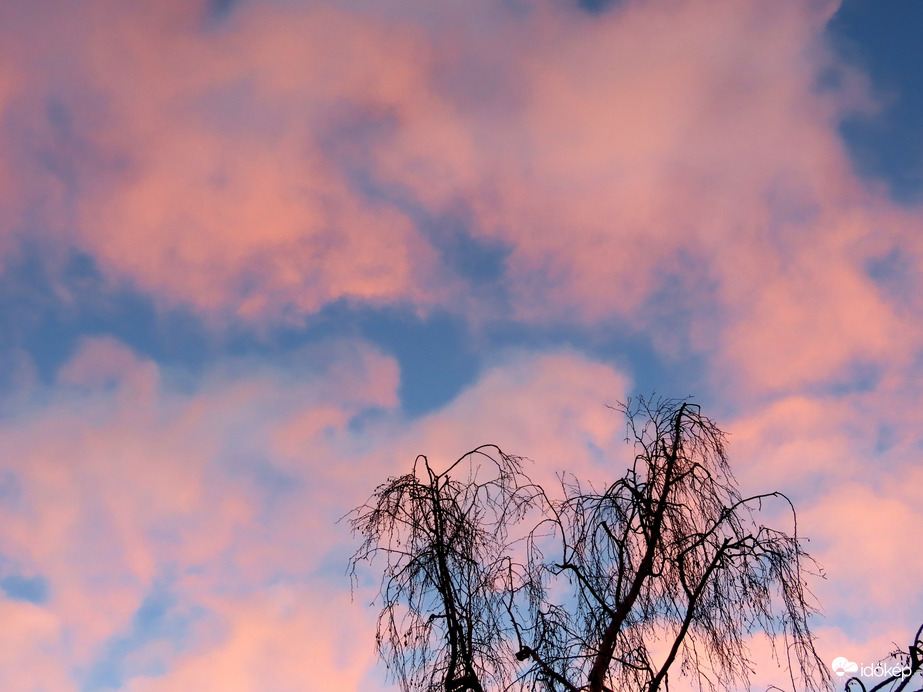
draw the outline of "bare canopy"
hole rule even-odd
[[[813,563],[803,549],[789,498],[777,492],[742,497],[727,462],[724,432],[688,400],[638,398],[620,406],[635,454],[633,463],[618,480],[599,490],[565,474],[553,494],[532,482],[523,470],[523,460],[492,446],[479,447],[439,472],[421,455],[410,472],[380,485],[367,503],[350,514],[352,529],[363,539],[349,566],[354,577],[360,563],[377,561],[381,572],[377,648],[404,692],[484,692],[495,690],[594,692],[669,690],[670,675],[685,676],[702,689],[723,690],[747,684],[752,670],[747,642],[756,634],[767,637],[796,690],[823,690],[831,684],[827,670],[817,656],[808,623],[813,610],[805,578]],[[762,525],[756,518],[766,502],[779,502],[793,517],[788,531]]]

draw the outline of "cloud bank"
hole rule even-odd
[[[134,290],[166,316],[183,310],[220,344],[243,332],[269,344],[283,329],[308,330],[335,308],[454,317],[487,345],[476,376],[445,405],[412,419],[401,408],[402,370],[389,350],[360,335],[322,339],[264,357],[222,351],[194,377],[89,326],[78,350],[52,368],[16,350],[18,392],[9,395],[0,424],[0,608],[8,625],[0,655],[0,685],[9,690],[384,690],[374,659],[369,584],[363,583],[353,603],[342,571],[350,542],[338,518],[421,452],[446,462],[486,441],[535,460],[535,474],[551,483],[562,468],[596,480],[620,474],[627,452],[618,415],[604,408],[634,391],[637,374],[593,353],[614,334],[640,335],[659,359],[692,364],[732,439],[732,460],[745,491],[785,490],[801,509],[799,528],[829,577],[816,588],[828,614],[820,643],[824,655],[872,658],[906,636],[923,595],[918,584],[920,503],[921,214],[855,172],[837,128],[845,116],[878,108],[866,75],[843,64],[824,34],[837,2],[734,3],[723,0],[628,0],[596,15],[566,2],[446,2],[423,9],[416,3],[238,1],[130,3],[100,0],[75,5],[45,0],[0,6],[0,266],[15,284],[17,267],[39,265],[65,304],[67,263],[82,257],[112,295]],[[495,347],[485,335],[497,326],[567,333],[567,348],[540,343]]]

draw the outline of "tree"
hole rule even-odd
[[[594,692],[669,690],[670,671],[690,677],[701,688],[726,690],[749,679],[748,638],[761,632],[776,646],[797,690],[823,690],[830,677],[816,654],[808,623],[813,610],[804,579],[812,564],[797,534],[792,505],[781,492],[742,497],[728,465],[724,433],[689,400],[640,398],[620,406],[635,453],[634,463],[620,479],[599,490],[563,475],[556,498],[531,481],[523,471],[522,460],[491,446],[476,448],[439,474],[420,456],[410,474],[390,479],[350,516],[353,530],[364,539],[350,563],[354,577],[359,564],[383,557],[378,636],[378,650],[405,691],[483,692],[504,689]],[[759,524],[754,517],[766,501],[781,501],[793,514],[792,534]]]
[[[358,563],[382,554],[386,561],[379,597],[382,607],[378,620],[377,642],[379,651],[405,690],[485,691],[488,684],[506,685],[509,661],[513,660],[506,617],[510,597],[518,590],[521,573],[510,558],[509,531],[533,505],[541,490],[524,480],[520,458],[504,454],[498,447],[487,446],[474,449],[441,473],[435,473],[425,456],[418,456],[411,472],[379,486],[369,503],[355,510],[350,523],[365,539],[350,562],[353,576]]]
[[[883,678],[871,688],[867,688],[864,682],[858,677],[852,677],[848,679],[844,687],[844,692],[923,692],[923,624],[921,624],[907,650],[898,649],[892,652],[889,657],[880,662],[878,667],[884,673]],[[889,659],[891,664],[885,664]]]

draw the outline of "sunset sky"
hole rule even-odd
[[[691,395],[730,435],[730,462],[745,493],[779,490],[792,497],[808,547],[827,575],[811,584],[825,615],[815,620],[821,658],[874,662],[923,623],[923,2],[918,0],[26,0],[0,3],[0,688],[5,692],[383,692],[390,689],[374,652],[373,572],[351,597],[345,562],[357,544],[339,518],[422,452],[438,465],[488,441],[531,459],[537,478],[563,470],[602,481],[623,475],[628,453],[623,420],[607,407],[635,394]],[[756,638],[757,682],[781,680]]]

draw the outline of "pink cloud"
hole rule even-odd
[[[369,689],[376,684],[371,581],[362,578],[352,603],[343,567],[351,545],[346,525],[333,523],[390,475],[406,472],[417,453],[425,453],[438,466],[487,441],[535,460],[528,472],[553,489],[559,470],[601,483],[621,475],[630,458],[621,417],[604,406],[625,396],[628,379],[610,366],[571,352],[508,352],[444,408],[409,422],[396,411],[398,378],[395,361],[358,342],[337,342],[305,351],[283,370],[249,361],[218,362],[195,387],[174,387],[172,376],[109,337],[87,340],[60,373],[58,385],[0,429],[4,473],[15,478],[18,490],[0,500],[0,550],[6,558],[2,569],[46,577],[51,597],[40,606],[0,599],[21,636],[11,650],[18,660],[41,666],[49,689],[72,690],[71,670],[86,669],[114,638],[126,637],[136,612],[158,582],[168,581],[175,613],[199,612],[181,636],[140,640],[124,659],[124,688],[140,692],[201,687],[208,679],[228,690]],[[797,499],[801,534],[815,539],[810,547],[831,578],[816,588],[829,615],[861,615],[870,632],[892,632],[904,627],[895,599],[915,598],[919,568],[891,527],[918,525],[914,438],[916,415],[893,416],[893,445],[882,453],[869,441],[888,412],[883,407],[871,418],[879,392],[833,402],[805,397],[782,400],[726,426],[732,433],[732,462],[747,490],[785,490]],[[373,407],[385,414],[359,426],[349,425],[355,414]],[[891,473],[865,479],[871,454]],[[830,627],[831,647],[845,639]],[[25,675],[26,668],[12,666],[8,675]]]
[[[407,428],[387,428],[380,433],[392,439],[384,449],[370,450],[369,459],[374,461],[382,477],[407,472],[417,454],[426,454],[437,468],[447,466],[462,454],[482,444],[495,444],[508,453],[524,456],[535,462],[525,469],[538,480],[553,486],[557,484],[555,473],[564,470],[589,478],[606,480],[629,451],[624,445],[624,421],[618,413],[607,408],[625,397],[628,384],[626,376],[605,364],[588,359],[574,352],[563,351],[541,354],[510,352],[487,369],[476,382],[443,408],[426,416]],[[372,489],[367,473],[356,477],[355,482]]]
[[[43,90],[58,90],[67,125],[53,122],[42,129],[45,113],[34,113],[31,139],[79,180],[79,190],[60,198],[56,173],[31,165],[20,168],[46,207],[72,210],[64,219],[44,218],[47,226],[76,225],[76,231],[55,239],[90,253],[109,277],[130,282],[169,304],[187,303],[206,313],[245,321],[297,319],[339,299],[376,304],[399,302],[428,305],[440,292],[430,278],[435,255],[404,212],[363,195],[333,152],[324,151],[332,129],[349,126],[340,116],[356,117],[357,132],[388,116],[391,107],[416,89],[414,36],[322,7],[294,17],[259,10],[240,27],[207,34],[200,29],[205,3],[162,3],[133,13],[101,0],[73,20],[79,28],[50,54],[36,55],[34,44],[16,41],[16,58],[36,72],[18,95],[20,109],[43,109]],[[59,87],[60,72],[83,87],[84,92]]]
[[[30,603],[19,603],[0,600],[0,615],[6,624],[0,636],[0,683],[5,689],[16,690],[43,689],[55,692],[76,692],[78,686],[68,679],[67,671],[60,665],[60,660],[67,650],[62,641],[62,622],[55,614]]]
[[[746,492],[780,490],[791,496],[797,510],[799,535],[811,541],[804,547],[817,559],[827,578],[812,585],[827,618],[836,622],[862,623],[840,629],[820,621],[825,655],[865,655],[869,661],[887,655],[894,647],[881,645],[881,637],[900,642],[919,626],[914,608],[923,596],[917,577],[923,567],[917,546],[921,538],[920,490],[923,476],[919,468],[919,413],[915,405],[916,395],[886,383],[873,390],[842,396],[780,398],[767,405],[754,405],[753,415],[729,422],[731,461]],[[786,518],[787,506],[778,509],[778,517]]]
[[[140,640],[121,663],[127,690],[179,689],[220,679],[223,690],[368,689],[374,673],[372,612],[364,605],[371,597],[364,583],[351,603],[347,578],[329,565],[344,564],[348,548],[346,526],[332,523],[364,498],[389,473],[405,470],[417,451],[431,452],[435,461],[490,439],[536,456],[539,473],[550,477],[556,464],[592,469],[621,436],[619,417],[598,403],[595,410],[585,402],[621,397],[625,379],[608,367],[566,352],[539,357],[513,353],[445,410],[410,425],[392,413],[370,427],[354,429],[347,424],[359,410],[395,407],[398,379],[394,362],[360,343],[340,342],[305,353],[306,370],[290,367],[285,373],[247,362],[218,364],[193,391],[175,388],[169,375],[110,337],[87,340],[59,374],[59,384],[0,430],[5,455],[2,472],[16,478],[17,492],[0,502],[0,546],[7,571],[44,575],[51,597],[41,605],[5,603],[23,614],[13,619],[21,637],[15,649],[26,663],[42,654],[50,689],[70,689],[72,670],[85,670],[106,650],[107,642],[129,636],[136,613],[157,583],[168,580],[177,612],[204,612],[187,627],[183,646],[169,639]],[[152,667],[166,673],[150,677]]]
[[[509,248],[508,277],[516,315],[524,320],[593,323],[620,316],[646,332],[664,352],[718,352],[715,381],[754,391],[787,390],[802,384],[846,377],[855,363],[906,363],[921,335],[905,309],[910,298],[888,298],[865,269],[879,253],[882,235],[909,251],[921,220],[918,213],[897,213],[880,191],[857,180],[836,126],[845,113],[873,107],[860,76],[837,63],[822,34],[836,3],[788,5],[770,12],[753,4],[715,3],[635,3],[592,20],[568,9],[540,6],[526,19],[498,14],[499,29],[471,43],[482,57],[475,60],[450,40],[452,56],[437,67],[448,84],[463,82],[457,73],[491,64],[486,107],[460,88],[436,91],[456,107],[447,114],[437,106],[409,110],[399,135],[373,151],[385,176],[402,181],[432,207],[466,206],[474,213],[473,234]],[[836,92],[818,87],[822,73],[833,70],[845,86]],[[447,147],[434,146],[418,133],[442,132]],[[443,29],[453,39],[470,29],[464,28]]]
[[[923,557],[915,547],[919,542],[923,513],[917,503],[879,492],[868,482],[839,485],[829,497],[820,499],[803,513],[807,524],[824,547],[819,555],[831,582],[822,591],[838,615],[845,615],[869,623],[871,631],[881,628],[890,618],[881,616],[883,612],[893,613],[896,620],[907,628],[913,625],[908,607],[921,599],[918,576],[923,568]]]
[[[898,212],[879,189],[857,179],[836,128],[844,113],[875,107],[862,76],[838,63],[823,35],[836,3],[793,3],[768,11],[760,6],[728,2],[631,3],[594,18],[568,5],[538,3],[525,13],[487,1],[460,8],[449,4],[425,15],[402,3],[385,12],[363,5],[239,5],[222,25],[204,28],[205,3],[164,3],[132,10],[101,0],[77,16],[60,7],[56,23],[40,22],[44,10],[19,8],[12,14],[44,40],[12,40],[8,49],[29,79],[0,78],[0,91],[24,131],[3,144],[28,195],[6,195],[8,208],[39,210],[51,242],[90,253],[110,280],[133,284],[168,306],[188,305],[211,321],[262,325],[301,320],[332,302],[460,310],[474,319],[509,315],[527,321],[595,324],[621,320],[650,335],[660,351],[717,354],[716,382],[786,392],[805,383],[843,379],[857,362],[906,363],[920,337],[911,292],[889,293],[867,275],[866,266],[890,244],[918,265],[919,212]],[[507,250],[504,280],[512,311],[465,293],[463,280],[442,260],[420,220],[466,222],[473,239]],[[836,72],[840,88],[820,88],[820,78]],[[64,114],[49,122],[47,94]],[[37,152],[57,163],[47,171],[35,162]]]
[[[788,489],[803,506],[803,534],[814,536],[835,588],[822,588],[830,611],[843,614],[856,596],[896,610],[895,593],[917,594],[910,576],[921,570],[889,526],[920,526],[916,355],[920,345],[920,210],[897,210],[880,189],[856,178],[835,127],[845,111],[872,107],[861,76],[837,65],[822,35],[835,3],[759,5],[717,1],[625,3],[616,11],[592,18],[569,6],[538,2],[519,15],[500,3],[445,4],[424,16],[410,3],[390,7],[240,5],[224,25],[203,29],[204,3],[161,2],[137,7],[102,0],[76,9],[38,3],[1,10],[0,112],[11,128],[0,142],[0,251],[8,258],[26,227],[41,245],[89,252],[109,280],[133,284],[165,306],[185,305],[211,320],[259,327],[303,319],[333,302],[460,310],[473,320],[500,315],[524,321],[607,328],[615,320],[646,333],[661,352],[707,354],[710,382],[742,410],[728,426],[741,479],[750,490]],[[342,662],[311,628],[318,619],[340,621],[349,607],[316,585],[296,593],[301,604],[289,615],[252,593],[278,574],[309,574],[343,546],[331,519],[422,452],[445,462],[483,442],[536,459],[535,475],[550,480],[560,468],[598,479],[620,473],[623,455],[621,418],[603,407],[628,391],[625,375],[575,353],[507,354],[445,408],[409,423],[397,411],[398,365],[366,345],[344,342],[300,354],[291,374],[252,362],[218,363],[192,395],[172,386],[169,374],[112,339],[89,340],[63,369],[46,406],[25,406],[0,431],[8,469],[22,484],[20,499],[0,502],[0,549],[19,569],[48,575],[53,593],[47,608],[2,601],[24,639],[13,652],[44,672],[48,688],[68,689],[66,666],[85,660],[126,626],[165,563],[199,571],[181,581],[185,595],[202,599],[229,624],[227,634],[179,656],[168,678],[132,681],[139,691],[195,686],[215,667],[228,670],[227,689],[257,689],[273,651],[284,658],[280,680],[358,688],[367,656],[350,647]],[[475,239],[508,250],[503,280],[512,308],[481,304],[442,260],[415,217],[463,219]],[[874,391],[836,398],[805,393],[820,383],[853,383],[864,367]],[[894,253],[907,265],[886,284],[869,276],[868,265]],[[306,678],[298,642],[325,666],[317,679]],[[863,614],[878,631],[897,630],[894,612]],[[825,92],[817,79],[832,68],[847,86]],[[354,431],[349,421],[371,407],[386,414]],[[72,629],[77,644],[49,664],[42,651],[58,652]],[[883,427],[893,426],[893,449],[876,448]],[[297,485],[297,496],[271,497],[273,485]],[[863,478],[874,463],[886,471],[883,478]]]
[[[753,490],[756,483],[787,486],[793,489],[806,487],[819,489],[854,479],[866,466],[867,456],[875,453],[874,446],[879,434],[880,418],[861,415],[856,399],[825,397],[793,396],[775,400],[764,406],[754,407],[753,414],[726,423],[731,432],[730,447],[738,477]]]
[[[310,362],[299,377],[242,369],[210,381],[193,395],[179,393],[161,379],[157,367],[110,338],[89,340],[60,372],[61,385],[47,404],[22,411],[0,431],[6,453],[2,467],[16,491],[0,503],[3,527],[0,537],[5,571],[41,574],[51,584],[47,608],[34,608],[35,622],[48,622],[47,636],[71,642],[57,654],[62,677],[71,666],[82,665],[109,639],[125,631],[143,600],[164,571],[189,572],[192,587],[236,589],[284,569],[304,573],[315,569],[336,537],[329,525],[343,510],[336,498],[336,473],[320,431],[304,431],[317,437],[313,455],[282,472],[296,482],[311,481],[298,489],[297,509],[312,497],[309,513],[284,508],[295,496],[283,497],[278,514],[265,515],[268,490],[261,485],[259,460],[284,467],[288,460],[265,457],[278,428],[289,430],[289,420],[307,418],[311,409],[339,407],[332,425],[341,432],[355,412],[395,404],[396,364],[366,346],[343,342],[331,353],[332,367]],[[261,551],[272,531],[279,532],[279,542],[268,541],[273,550]]]
[[[291,17],[260,12],[234,34],[204,37],[172,24],[154,32],[131,18],[95,49],[95,67],[120,122],[116,145],[131,157],[131,170],[81,201],[80,212],[86,242],[104,266],[129,277],[146,290],[211,311],[230,311],[245,321],[288,314],[296,317],[339,299],[371,303],[426,302],[433,253],[408,218],[391,205],[362,197],[334,154],[325,152],[325,138],[343,114],[373,123],[415,88],[412,73],[404,77],[413,54],[412,36],[406,37],[328,9]],[[407,43],[407,49],[395,49],[395,39]]]
[[[231,692],[249,692],[259,690],[274,692],[349,690],[371,689],[364,680],[366,670],[374,663],[373,654],[374,626],[362,616],[344,592],[322,594],[325,589],[300,589],[278,587],[263,594],[241,601],[221,600],[214,606],[225,625],[228,634],[200,650],[179,658],[168,674],[152,678],[137,677],[125,689],[131,692],[163,692],[181,689],[219,689]],[[366,647],[357,642],[357,636],[365,636]]]

